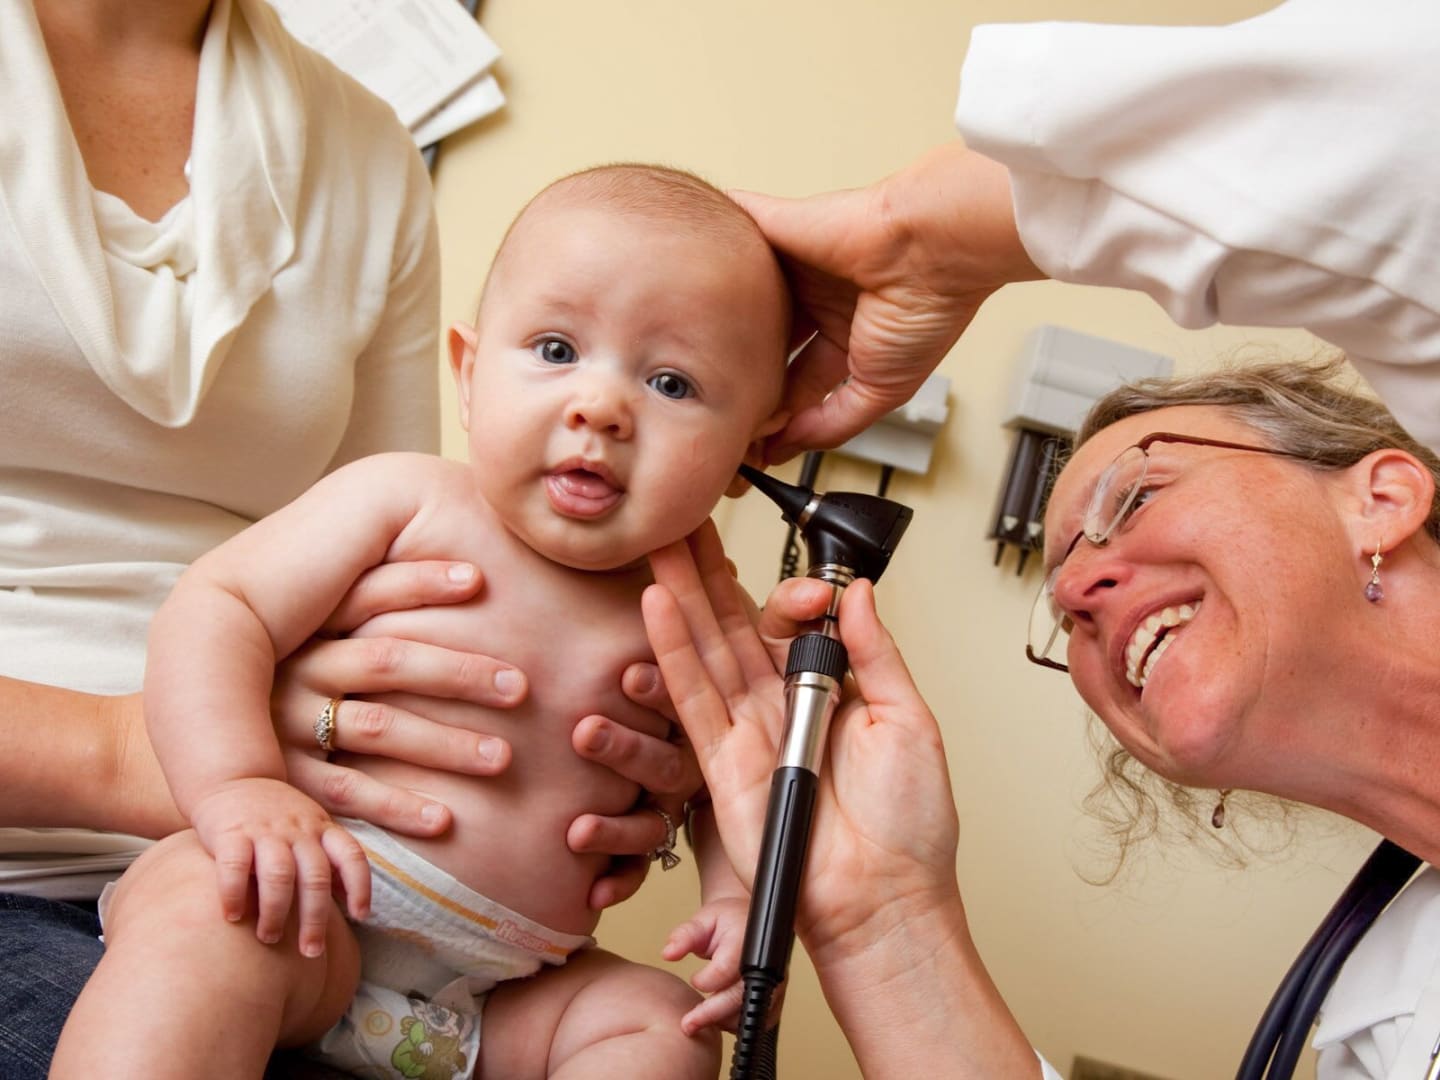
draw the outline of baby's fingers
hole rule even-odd
[[[341,826],[333,826],[322,835],[321,842],[330,865],[334,867],[345,895],[347,911],[354,920],[361,921],[369,915],[371,896],[371,881],[370,870],[364,850],[351,834]]]
[[[692,954],[707,959],[711,956],[710,946],[713,929],[713,921],[699,915],[672,929],[661,951],[662,957],[668,961],[674,962]]]
[[[292,849],[296,867],[298,923],[298,949],[305,957],[318,957],[323,953],[331,907],[331,862],[326,849],[320,842],[307,837],[296,841]]]
[[[239,922],[246,914],[254,853],[250,839],[242,833],[226,833],[214,844],[214,858],[222,913],[225,919],[232,922]]]
[[[274,837],[262,837],[255,842],[255,875],[258,904],[256,927],[256,938],[267,944],[275,944],[281,940],[293,896],[296,870],[295,859],[290,844]]]
[[[681,1020],[681,1031],[688,1036],[692,1036],[707,1027],[717,1026],[731,1032],[735,1030],[743,994],[743,984],[736,982],[719,992],[712,995],[690,1010]]]
[[[723,955],[726,950],[720,949],[710,958],[710,962],[694,974],[690,980],[692,986],[700,992],[710,994],[727,987],[739,978],[738,949],[735,956]]]

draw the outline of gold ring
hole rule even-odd
[[[337,710],[339,705],[344,699],[344,694],[329,699],[316,718],[313,724],[313,731],[315,739],[320,748],[327,753],[333,752]]]

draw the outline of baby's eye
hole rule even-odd
[[[665,372],[654,375],[649,379],[647,384],[665,397],[675,400],[680,400],[694,396],[694,389],[690,382],[680,375],[669,372]]]
[[[575,348],[564,340],[556,338],[547,338],[537,344],[535,350],[538,356],[547,363],[556,364],[568,364],[575,363],[577,358]]]

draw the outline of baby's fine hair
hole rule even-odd
[[[1349,369],[1342,357],[1336,355],[1326,359],[1306,361],[1279,361],[1229,368],[1188,377],[1146,379],[1117,388],[1095,403],[1075,438],[1077,447],[1104,428],[1125,418],[1167,407],[1201,405],[1227,407],[1271,446],[1301,456],[1316,469],[1333,470],[1346,469],[1377,449],[1391,447],[1405,450],[1419,460],[1437,482],[1425,528],[1430,536],[1440,543],[1440,457],[1410,436],[1380,401],[1347,389],[1340,380]]]
[[[789,336],[788,286],[783,272],[762,231],[746,211],[714,185],[692,172],[660,164],[619,162],[590,167],[555,180],[530,199],[509,226],[496,252],[481,298],[481,302],[517,228],[532,211],[561,198],[599,206],[624,214],[632,214],[734,244],[737,250],[748,244],[764,254],[775,277],[775,287],[785,299],[785,337]]]

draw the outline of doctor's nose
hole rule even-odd
[[[623,388],[608,379],[592,379],[573,396],[566,406],[565,423],[568,428],[587,428],[620,440],[628,440],[633,434],[633,415],[630,401]]]

